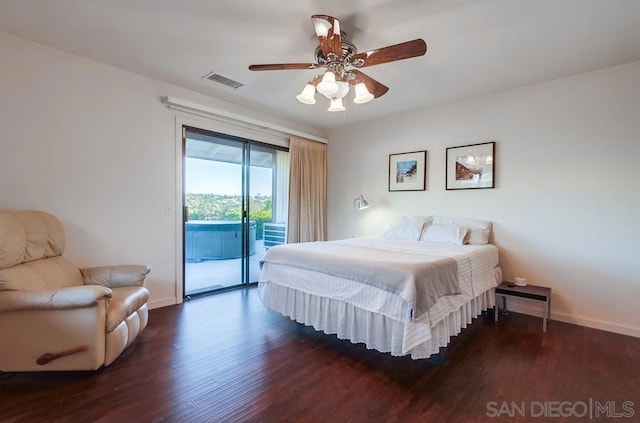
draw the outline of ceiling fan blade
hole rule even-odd
[[[426,52],[427,46],[424,40],[420,39],[414,40],[369,51],[356,54],[351,61],[354,66],[359,67],[363,67],[386,63],[424,55]]]
[[[389,89],[389,88],[368,76],[362,72],[356,69],[349,71],[354,73],[356,77],[353,83],[363,82],[367,88],[367,90],[377,98],[385,94]]]
[[[311,18],[317,35],[320,42],[320,47],[323,55],[326,57],[331,53],[335,54],[339,60],[342,58],[342,50],[341,33],[339,20],[333,17],[325,15],[313,15]]]
[[[319,67],[319,65],[315,63],[290,63],[286,64],[254,64],[249,66],[249,70],[255,71],[276,70],[288,70],[311,69],[315,69]]]

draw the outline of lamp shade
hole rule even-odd
[[[322,78],[321,82],[318,83],[317,87],[317,91],[324,95],[328,97],[332,97],[339,89],[338,83],[336,85],[335,74],[331,71],[326,71]]]
[[[335,98],[343,98],[348,94],[349,90],[349,85],[347,82],[341,81],[336,81],[336,85],[337,84],[339,88],[337,92],[331,97]]]
[[[327,37],[328,35],[329,30],[331,27],[331,23],[328,21],[324,19],[320,18],[312,18],[312,23],[313,23],[316,34],[319,37]]]
[[[360,194],[354,201],[354,207],[358,209],[358,210],[362,210],[367,208],[371,206],[370,205],[368,201],[364,198],[362,194]]]
[[[331,101],[329,108],[327,109],[328,111],[333,112],[344,111],[345,109],[341,98],[332,98]]]
[[[315,86],[311,84],[307,84],[299,95],[296,96],[296,99],[302,103],[311,105],[316,103],[315,97],[315,90],[316,92]]]
[[[355,85],[355,94],[354,103],[359,104],[366,103],[374,99],[374,95],[370,93],[364,83],[360,82]]]

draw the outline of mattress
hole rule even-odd
[[[450,245],[374,237],[364,237],[340,241],[345,244],[387,251],[391,250],[412,254],[434,255],[455,260],[458,270],[459,294],[442,296],[422,314],[415,314],[411,304],[399,295],[376,286],[326,272],[308,269],[303,263],[286,264],[263,262],[259,283],[259,291],[266,306],[299,322],[350,341],[365,343],[366,347],[397,355],[410,355],[413,359],[426,358],[448,343],[451,336],[455,335],[485,309],[494,306],[494,289],[502,278],[498,262],[498,249],[493,245]]]

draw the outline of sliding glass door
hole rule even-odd
[[[267,248],[273,245],[272,232],[286,232],[286,211],[288,187],[288,152],[280,148],[245,139],[194,128],[186,127],[183,132],[184,172],[183,198],[184,202],[184,294],[189,296],[246,285],[259,279],[259,262]],[[284,242],[284,237],[279,237],[276,242]]]

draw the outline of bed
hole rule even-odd
[[[501,279],[497,247],[489,243],[491,223],[486,221],[435,216],[400,218],[381,235],[333,241],[279,245],[268,250],[262,260],[258,289],[265,306],[303,324],[354,343],[364,343],[367,348],[415,359],[428,358],[441,352],[455,336],[483,311],[495,305],[494,290]]]

